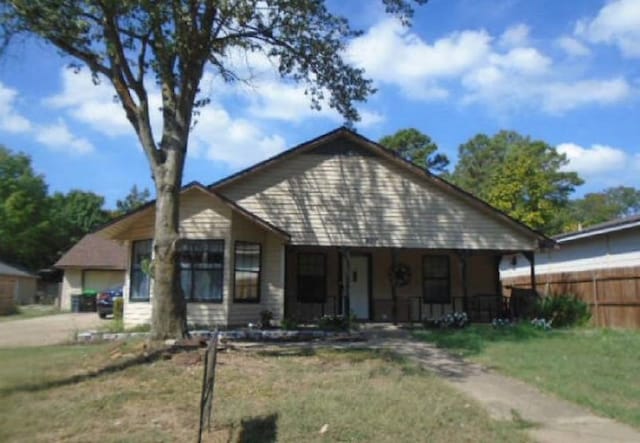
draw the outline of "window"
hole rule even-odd
[[[424,303],[451,303],[450,284],[450,263],[449,256],[445,255],[427,255],[423,257],[423,299]]]
[[[261,249],[261,245],[257,243],[253,243],[238,241],[235,245],[234,293],[234,302],[259,302],[260,298]]]
[[[322,303],[326,301],[326,258],[325,254],[317,253],[302,253],[298,255],[298,276],[297,280],[298,286],[298,300],[302,302],[317,302]]]
[[[152,240],[142,240],[138,241],[134,241],[132,245],[132,254],[130,276],[130,293],[129,297],[131,301],[148,301],[150,293],[150,277],[148,274],[148,266],[151,259],[152,244]]]
[[[181,286],[187,302],[221,302],[223,298],[223,280],[224,240],[182,240],[179,257]]]

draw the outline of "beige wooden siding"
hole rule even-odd
[[[271,312],[275,321],[279,321],[283,318],[284,300],[284,245],[281,240],[271,233],[251,222],[244,217],[234,213],[232,218],[233,222],[230,266],[231,270],[230,277],[231,281],[229,303],[230,303],[229,324],[236,325],[245,325],[249,323],[257,323],[260,319],[260,311],[267,310]],[[261,243],[261,266],[260,303],[233,303],[234,277],[234,254],[236,241],[245,241]]]
[[[490,215],[390,161],[359,148],[355,155],[303,153],[274,164],[218,189],[250,211],[292,234],[292,243],[310,245],[375,246],[444,249],[495,249],[508,250],[531,249],[535,247],[533,236],[527,236],[496,217]]]
[[[63,311],[71,311],[71,294],[78,294],[82,292],[82,269],[66,268],[64,272],[62,284],[62,288],[60,298],[60,309]]]

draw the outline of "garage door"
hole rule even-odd
[[[116,286],[123,285],[124,281],[124,271],[89,270],[85,270],[84,273],[84,278],[83,291],[92,290],[99,291]]]

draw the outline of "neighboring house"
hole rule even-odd
[[[258,321],[262,309],[271,311],[277,321],[289,316],[307,322],[326,314],[353,312],[358,319],[374,321],[413,321],[442,315],[455,309],[470,311],[472,318],[481,319],[475,300],[488,295],[495,299],[501,292],[498,266],[502,255],[522,251],[528,254],[553,241],[519,223],[462,190],[408,162],[383,147],[347,129],[340,128],[206,187],[194,182],[182,188],[180,201],[181,281],[187,300],[188,322],[198,324],[238,325]],[[125,287],[124,315],[127,325],[150,321],[153,284],[146,265],[151,256],[155,209],[152,202],[102,228],[97,234],[125,243],[130,258]]]
[[[54,267],[62,269],[64,272],[60,297],[60,310],[71,310],[71,295],[90,290],[100,291],[112,287],[124,284],[127,259],[127,249],[120,243],[105,238],[95,234],[88,234],[77,243],[55,263]]]
[[[37,289],[38,276],[16,267],[0,261],[0,283],[3,287],[3,292],[7,298],[10,293],[14,302],[17,305],[21,305],[34,303]]]
[[[537,290],[542,294],[574,294],[591,305],[594,323],[600,326],[629,327],[640,327],[640,216],[634,216],[592,226],[579,231],[560,235],[555,237],[559,247],[536,255]],[[531,288],[528,278],[529,268],[521,255],[505,256],[501,265],[501,276],[503,285],[507,291],[514,287],[522,287]]]

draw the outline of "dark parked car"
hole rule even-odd
[[[118,297],[122,297],[123,291],[123,286],[117,286],[102,291],[98,293],[96,297],[97,305],[97,311],[100,318],[104,318],[108,315],[113,315],[113,309],[114,299]]]

